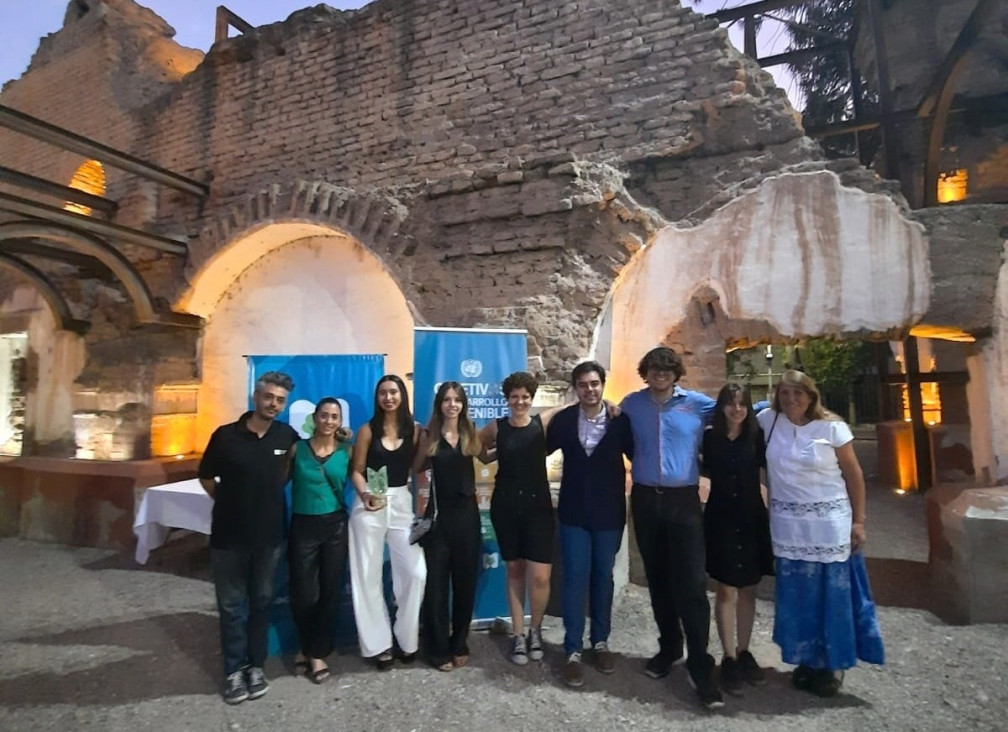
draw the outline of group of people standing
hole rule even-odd
[[[563,563],[564,683],[582,687],[586,606],[590,617],[588,657],[600,673],[613,673],[617,659],[608,646],[612,617],[613,569],[626,524],[626,458],[632,462],[632,518],[659,634],[658,653],[645,664],[648,677],[661,678],[682,662],[703,707],[723,707],[722,690],[739,694],[745,683],[762,684],[765,675],[748,649],[755,616],[755,585],[777,567],[774,637],[787,663],[795,664],[794,685],[827,697],[838,692],[844,670],[860,660],[882,663],[882,646],[860,549],[865,541],[864,484],[846,424],[825,414],[812,379],[795,371],[786,373],[770,408],[755,414],[746,389],[729,383],[715,400],[677,385],[686,370],[674,350],[660,347],[645,354],[637,369],[647,388],[630,394],[617,406],[603,400],[606,372],[596,361],[577,364],[570,378],[578,403],[531,414],[538,381],[526,371],[512,374],[502,383],[510,414],[477,431],[468,415],[467,394],[456,381],[440,384],[426,430],[414,421],[403,381],[386,375],[376,385],[373,416],[351,443],[337,400],[326,397],[316,406],[314,434],[305,441],[276,419],[294,385],[285,374],[265,373],[255,384],[252,411],[214,432],[200,465],[200,481],[214,499],[211,546],[225,673],[224,700],[232,704],[264,695],[267,615],[284,526],[283,483],[292,478],[292,516],[288,540],[291,605],[301,647],[294,663],[314,683],[328,679],[334,614],[347,556],[360,651],[380,669],[414,661],[420,649],[431,664],[444,672],[466,665],[482,544],[473,459],[498,463],[490,514],[506,569],[506,592],[512,631],[508,658],[518,666],[543,658],[542,621],[547,607],[556,534]],[[409,541],[414,514],[409,476],[430,469],[430,499],[435,526],[418,545]],[[716,584],[715,618],[724,653],[719,672],[709,652],[708,573]],[[552,508],[545,457],[559,449],[565,458],[557,509]],[[396,608],[391,619],[383,590],[382,567],[387,546]],[[705,512],[698,487],[701,468],[710,476],[711,489]],[[761,492],[761,468],[768,474],[769,512]],[[349,481],[358,498],[347,505],[344,490]]]

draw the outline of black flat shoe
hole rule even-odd
[[[798,666],[792,673],[792,684],[796,689],[804,691],[812,691],[814,683],[816,679],[816,671],[810,667],[804,666]]]
[[[833,671],[827,670],[818,670],[815,674],[812,686],[812,691],[819,696],[823,698],[830,698],[836,696],[839,692],[842,686],[843,678],[843,672],[838,677]]]
[[[400,653],[399,659],[402,664],[407,665],[412,664],[416,659],[417,655],[416,651],[412,653]]]
[[[383,671],[390,670],[394,664],[394,658],[391,652],[386,651],[375,658],[375,664],[378,670]]]

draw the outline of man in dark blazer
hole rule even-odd
[[[558,509],[563,567],[562,611],[565,630],[564,649],[567,660],[563,673],[565,684],[576,688],[583,685],[581,662],[585,621],[585,595],[589,596],[590,630],[590,647],[597,669],[603,673],[613,673],[616,661],[608,646],[614,585],[613,570],[616,555],[621,545],[626,519],[626,481],[624,457],[632,458],[633,440],[629,420],[625,415],[611,416],[602,397],[606,378],[605,369],[596,361],[577,364],[572,373],[572,382],[579,402],[553,415],[547,431],[547,453],[562,450],[563,468]]]

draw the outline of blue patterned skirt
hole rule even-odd
[[[824,563],[776,558],[776,606],[773,639],[781,648],[783,662],[819,669],[841,670],[854,667],[858,660],[876,664],[884,664],[884,650],[863,554],[853,554],[846,562]]]

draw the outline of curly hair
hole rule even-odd
[[[511,374],[504,379],[501,386],[502,391],[505,397],[508,397],[512,391],[520,388],[524,388],[529,392],[530,396],[534,397],[538,386],[538,381],[530,372],[520,371]]]

